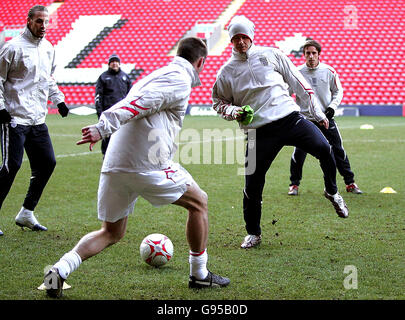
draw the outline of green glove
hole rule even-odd
[[[238,113],[242,114],[242,117],[240,121],[243,125],[247,125],[251,123],[253,119],[254,111],[249,105],[244,105],[246,106],[242,106],[242,108],[243,110]]]

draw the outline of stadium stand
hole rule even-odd
[[[405,6],[403,1],[389,0],[352,1],[348,4],[338,0],[328,0],[310,5],[297,0],[208,0],[204,1],[190,0],[104,0],[94,1],[72,0],[59,1],[45,0],[1,0],[0,5],[0,30],[8,30],[9,34],[14,29],[25,24],[27,10],[36,3],[54,7],[51,20],[52,25],[46,36],[56,47],[60,63],[57,79],[67,98],[67,104],[94,104],[95,79],[106,66],[107,57],[112,53],[117,53],[128,67],[131,78],[136,81],[170,61],[177,42],[199,22],[217,23],[226,9],[237,3],[232,15],[243,14],[256,23],[255,41],[257,45],[275,46],[285,51],[296,65],[304,63],[302,52],[302,42],[309,38],[319,40],[324,48],[320,60],[333,66],[339,74],[345,91],[342,103],[346,105],[403,105],[405,100],[405,51],[403,47],[405,40]],[[229,39],[225,37],[223,48],[219,54],[210,55],[201,77],[203,85],[192,92],[190,104],[211,104],[210,92],[218,70],[231,54]],[[223,31],[231,17],[224,17]],[[69,33],[72,40],[68,42]]]

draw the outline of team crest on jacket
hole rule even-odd
[[[262,65],[264,66],[268,66],[269,64],[268,60],[266,56],[263,55],[259,57],[259,59]]]

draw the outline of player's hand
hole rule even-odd
[[[5,123],[9,123],[11,121],[11,117],[9,113],[6,109],[2,109],[1,111],[0,109],[0,122],[1,124]]]
[[[244,105],[246,106],[241,107],[241,111],[239,111],[240,117],[238,121],[242,123],[243,125],[247,125],[251,123],[253,119],[254,111],[249,105]]]
[[[97,142],[102,139],[102,138],[96,126],[92,125],[82,128],[82,138],[81,140],[76,142],[77,145],[85,144],[86,143],[90,143],[89,149],[92,151],[95,144]]]
[[[232,112],[232,118],[235,120],[240,121],[242,117],[243,113],[243,111],[242,107],[235,107]]]
[[[62,102],[58,104],[57,105],[60,115],[63,117],[66,117],[68,115],[69,111],[69,110],[66,105],[65,102]]]
[[[329,127],[329,120],[326,118],[320,121],[319,122],[320,125],[325,127],[325,129],[328,129]]]

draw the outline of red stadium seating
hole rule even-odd
[[[0,24],[9,25],[23,25],[26,23],[26,19],[28,11],[31,7],[37,4],[41,4],[46,6],[54,2],[51,0],[40,1],[34,0],[15,1],[11,0],[2,0],[0,3]]]
[[[245,15],[256,24],[255,41],[256,45],[276,46],[276,42],[300,33],[305,37],[316,39],[322,44],[321,60],[335,68],[339,74],[345,92],[342,104],[405,104],[405,52],[402,47],[405,42],[404,4],[395,0],[353,1],[353,5],[337,0],[326,0],[313,5],[297,0],[246,0],[236,13]],[[119,14],[125,23],[119,28],[115,29],[85,55],[76,68],[93,67],[98,68],[105,64],[108,56],[113,52],[117,53],[125,63],[133,63],[141,70],[138,79],[143,77],[155,69],[166,64],[172,59],[168,54],[178,41],[197,21],[206,20],[214,22],[232,1],[230,0],[208,0],[204,1],[190,0],[102,0],[96,1],[66,0],[57,12],[57,24],[48,31],[47,38],[55,45],[72,29],[72,23],[82,15],[108,15]],[[190,104],[211,104],[211,90],[217,71],[232,53],[230,44],[220,56],[210,56],[201,75],[203,86],[195,89],[190,98]],[[53,0],[1,0],[0,5],[0,26],[17,25],[25,25],[27,10],[34,4],[50,5]],[[94,104],[94,84],[82,85],[68,85],[64,84],[60,87],[65,93],[69,104]],[[296,65],[303,64],[304,58],[288,55]]]

